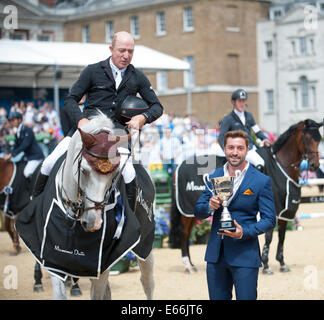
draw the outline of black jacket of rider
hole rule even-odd
[[[245,131],[248,135],[249,139],[249,148],[251,149],[254,144],[251,133],[251,129],[253,130],[257,138],[263,141],[266,137],[257,125],[252,114],[250,112],[244,111],[245,121],[245,126],[242,122],[238,116],[233,110],[230,114],[226,115],[221,121],[220,126],[220,133],[218,138],[218,142],[224,150],[224,138],[225,134],[229,131],[236,130],[241,130]]]
[[[64,108],[74,123],[77,124],[80,119],[84,118],[88,118],[95,114],[97,108],[114,121],[116,120],[116,110],[124,99],[129,95],[136,96],[137,92],[150,107],[144,114],[147,119],[147,123],[151,123],[162,115],[163,108],[152,87],[149,81],[143,72],[137,69],[131,64],[127,68],[118,89],[115,88],[115,81],[111,69],[108,59],[94,64],[88,65],[81,73],[78,80],[73,85],[69,94],[65,99]],[[87,96],[88,104],[85,106],[83,115],[78,106],[78,103],[85,93]],[[115,126],[120,127],[116,121]]]

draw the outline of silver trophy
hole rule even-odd
[[[209,179],[207,175],[203,175],[203,179],[207,188],[211,191],[212,194],[218,196],[223,202],[223,210],[221,214],[219,232],[223,232],[226,230],[231,231],[235,231],[236,229],[234,222],[228,210],[228,204],[229,206],[228,199],[232,196],[234,187],[234,176],[218,177]],[[208,183],[207,185],[206,180],[210,181],[213,186],[213,190],[209,188]]]

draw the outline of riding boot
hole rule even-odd
[[[126,184],[125,183],[126,189],[126,191],[129,204],[132,210],[135,211],[135,206],[137,194],[137,185],[136,178],[134,178],[130,183]]]
[[[39,194],[43,192],[44,189],[47,182],[49,176],[39,173],[36,180],[34,188],[32,194],[32,198],[34,198],[39,195]]]

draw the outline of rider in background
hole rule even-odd
[[[35,138],[33,130],[22,123],[23,118],[21,113],[17,112],[12,112],[8,118],[9,122],[15,133],[15,143],[14,148],[10,153],[5,155],[4,158],[5,160],[9,160],[13,157],[17,156],[19,153],[24,152],[24,156],[23,159],[27,161],[27,163],[24,169],[24,175],[27,179],[31,177],[37,167],[44,159],[44,155],[40,147]]]
[[[250,112],[245,111],[247,105],[248,93],[243,89],[238,89],[232,93],[231,100],[233,107],[233,111],[222,119],[220,123],[220,133],[218,139],[220,145],[224,150],[224,138],[225,134],[229,131],[236,130],[241,130],[245,131],[248,135],[249,139],[249,150],[246,159],[259,170],[263,172],[264,165],[264,161],[262,157],[256,152],[257,147],[255,145],[251,133],[251,128],[257,138],[257,139],[262,141],[263,145],[267,147],[271,147],[271,142],[267,138],[256,123],[253,116]]]

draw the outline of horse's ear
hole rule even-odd
[[[78,129],[79,131],[81,136],[82,142],[84,146],[84,147],[88,148],[88,149],[94,145],[97,141],[94,135],[87,133],[83,131],[79,128]]]

